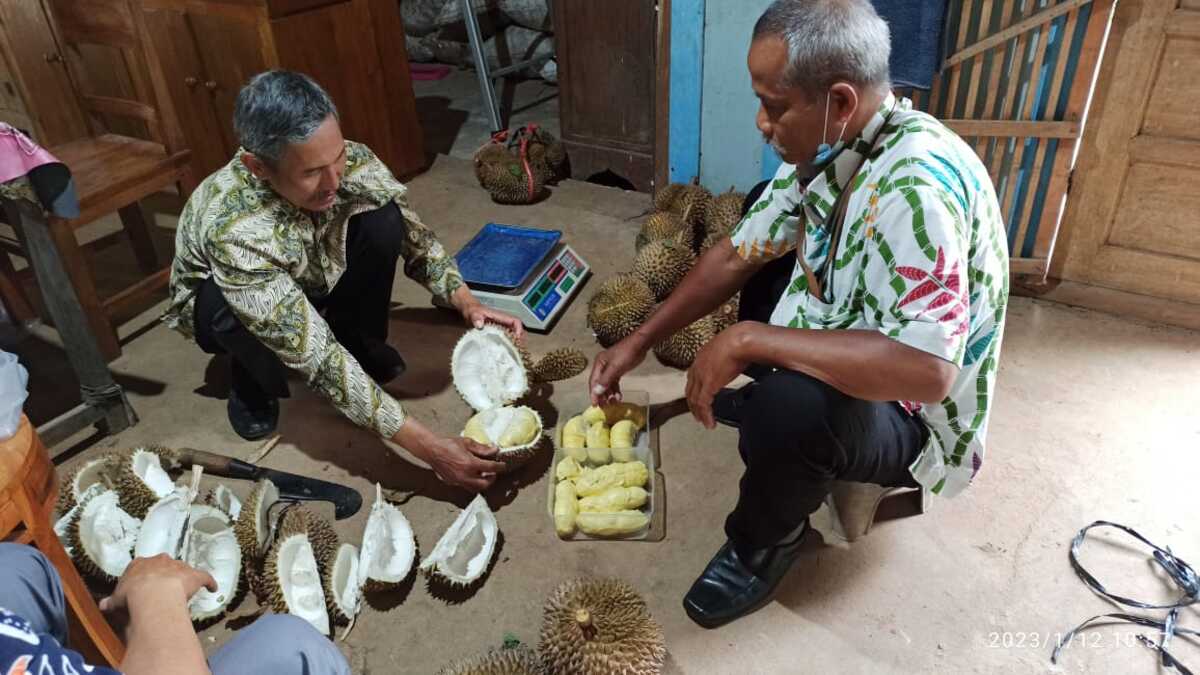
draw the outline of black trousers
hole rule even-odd
[[[388,333],[388,317],[393,280],[407,228],[399,207],[392,202],[380,208],[351,217],[348,223],[346,248],[347,266],[335,287],[327,295],[307,294],[314,307],[323,314],[335,337],[360,362],[369,343],[386,341]],[[196,299],[194,321],[197,342],[203,351],[212,354],[229,354],[232,358],[232,386],[241,399],[252,405],[261,404],[272,398],[288,398],[287,369],[275,354],[248,331],[231,310],[216,283],[210,278],[202,284]]]
[[[821,504],[835,480],[871,483],[887,486],[917,486],[908,469],[923,447],[929,432],[923,423],[896,403],[858,400],[806,374],[757,364],[746,372],[757,380],[747,387],[740,426],[739,450],[745,466],[736,507],[726,520],[726,535],[741,549],[756,549],[776,544],[798,529]],[[766,322],[787,285],[795,265],[795,253],[765,265],[743,286],[738,319]],[[757,186],[747,198],[747,210],[765,186]]]

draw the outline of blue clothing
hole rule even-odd
[[[931,87],[934,74],[940,66],[943,26],[946,8],[946,0],[871,0],[877,12],[888,24],[891,32],[890,76],[894,86],[927,89]]]

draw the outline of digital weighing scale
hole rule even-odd
[[[590,273],[590,268],[571,247],[560,241],[562,232],[489,223],[456,254],[455,258],[464,279],[475,297],[485,305],[518,317],[528,329],[546,332],[583,285]]]

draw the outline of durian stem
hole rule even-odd
[[[575,610],[575,620],[583,634],[588,639],[592,638],[597,633],[589,611],[585,608],[580,608]]]

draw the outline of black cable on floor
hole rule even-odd
[[[1112,522],[1099,520],[1081,529],[1072,542],[1069,553],[1069,560],[1077,575],[1094,593],[1119,604],[1142,609],[1168,609],[1167,619],[1161,621],[1154,618],[1124,613],[1113,613],[1094,616],[1081,623],[1069,632],[1058,642],[1051,656],[1051,664],[1056,664],[1062,648],[1070,643],[1076,634],[1103,619],[1112,619],[1095,625],[1109,625],[1115,623],[1129,623],[1158,629],[1163,635],[1157,644],[1144,634],[1138,634],[1137,640],[1160,653],[1162,666],[1175,669],[1182,675],[1193,675],[1192,671],[1181,664],[1167,649],[1172,637],[1179,635],[1200,637],[1200,632],[1178,626],[1178,617],[1180,609],[1200,602],[1200,577],[1190,565],[1173,554],[1170,549],[1157,546],[1132,528]],[[1097,527],[1111,527],[1120,530],[1144,543],[1153,550],[1153,558],[1181,590],[1181,597],[1173,604],[1159,604],[1145,603],[1108,592],[1104,585],[1082,566],[1078,559],[1078,552],[1089,531]]]

